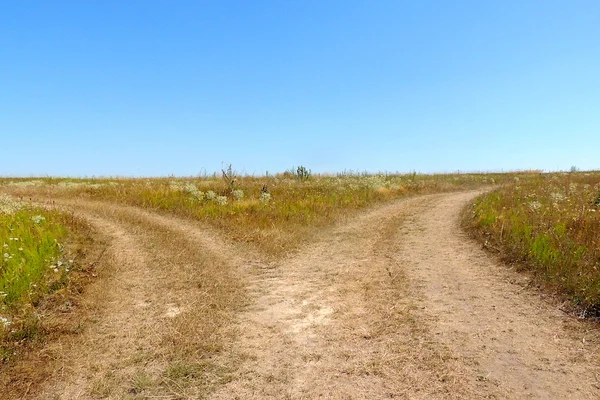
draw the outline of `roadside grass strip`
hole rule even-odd
[[[63,252],[62,242],[68,233],[68,229],[64,223],[64,219],[55,211],[32,207],[11,197],[0,195],[0,288],[0,360],[6,360],[10,355],[10,343],[18,342],[28,338],[33,340],[39,332],[39,315],[35,313],[35,308],[44,295],[63,287],[67,283],[71,262],[62,258]]]
[[[521,263],[538,277],[569,297],[578,308],[583,316],[600,316],[600,173],[580,173],[544,174],[532,179],[516,180],[512,183],[478,198],[473,205],[471,214],[466,223],[487,247],[496,249],[507,262]]]

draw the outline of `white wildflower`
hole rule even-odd
[[[188,183],[184,186],[184,190],[188,193],[192,194],[197,191],[198,191],[198,188],[192,183]]]
[[[34,223],[39,224],[47,219],[44,216],[40,215],[35,215],[37,216],[32,216],[31,219]]]
[[[200,191],[195,185],[191,183],[187,183],[184,188],[183,190],[191,195],[193,200],[203,201],[201,200],[203,200],[205,196],[204,192]]]
[[[1,325],[5,328],[6,328],[13,324],[12,323],[8,318],[1,316],[0,317],[0,325]]]
[[[542,204],[538,201],[533,201],[529,203],[529,208],[533,211],[538,211],[540,208],[541,210]]]
[[[266,192],[262,192],[260,198],[260,202],[264,203],[268,203],[271,199],[271,197],[270,193]]]
[[[182,183],[175,181],[170,181],[169,184],[170,189],[174,191],[183,191],[184,189],[184,185],[183,187]]]
[[[557,192],[552,192],[550,195],[551,198],[554,203],[557,203],[565,200],[566,196],[564,194]]]
[[[197,191],[192,194],[193,198],[199,201],[201,201],[203,200],[205,196],[204,192],[200,191]]]
[[[20,202],[6,195],[0,195],[0,214],[13,215],[18,211],[23,208],[23,204]]]
[[[233,190],[232,193],[234,199],[239,200],[243,198],[244,196],[244,194],[243,190],[239,189],[235,189],[237,190]]]

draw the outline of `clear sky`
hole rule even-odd
[[[235,170],[249,174],[282,171],[301,164],[315,172],[358,171],[438,172],[529,169],[600,169],[600,2],[575,0],[421,1],[348,0],[212,1],[104,0],[2,1],[0,14],[0,175],[123,176],[189,175],[220,170],[223,163],[232,163]]]

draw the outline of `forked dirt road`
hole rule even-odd
[[[470,398],[600,399],[600,348],[596,327],[565,314],[526,285],[527,278],[498,263],[461,232],[458,219],[461,208],[479,193],[475,191],[417,197],[369,210],[318,233],[313,243],[284,259],[267,264],[253,249],[227,243],[211,230],[198,224],[133,208],[83,201],[67,204],[112,239],[108,252],[112,272],[92,290],[94,300],[105,289],[106,302],[87,305],[92,316],[83,334],[70,342],[61,343],[56,372],[38,392],[28,394],[30,398],[48,399],[135,398],[293,399]],[[203,328],[193,321],[204,312],[198,305],[206,303],[198,276],[205,270],[224,271],[221,280],[234,279],[231,290],[244,290],[246,305],[216,311],[213,318],[231,322],[208,332],[219,332],[225,345],[202,370],[184,375],[173,373],[178,358],[190,355],[177,353],[177,346],[193,348],[194,332]],[[208,334],[196,340],[212,340]]]

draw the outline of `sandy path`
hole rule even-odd
[[[61,369],[37,398],[170,398],[175,399],[200,398],[207,394],[216,399],[275,398],[279,399],[472,398],[600,398],[598,335],[588,325],[562,313],[531,289],[523,289],[527,279],[496,262],[459,231],[458,212],[477,195],[477,191],[419,197],[378,207],[318,233],[313,244],[280,261],[265,264],[254,251],[227,243],[215,233],[194,223],[137,209],[91,202],[70,204],[113,239],[109,254],[114,270],[95,291],[106,290],[106,302],[97,308],[96,321],[77,342],[66,346]],[[196,277],[208,261],[220,269],[227,270],[244,282],[249,301],[227,329],[238,336],[213,361],[228,371],[225,377],[212,377],[210,385],[191,382],[184,388],[165,383],[164,372],[178,355],[169,348],[168,332],[173,332],[173,320],[184,316],[191,324],[198,311],[191,300],[201,295]]]

